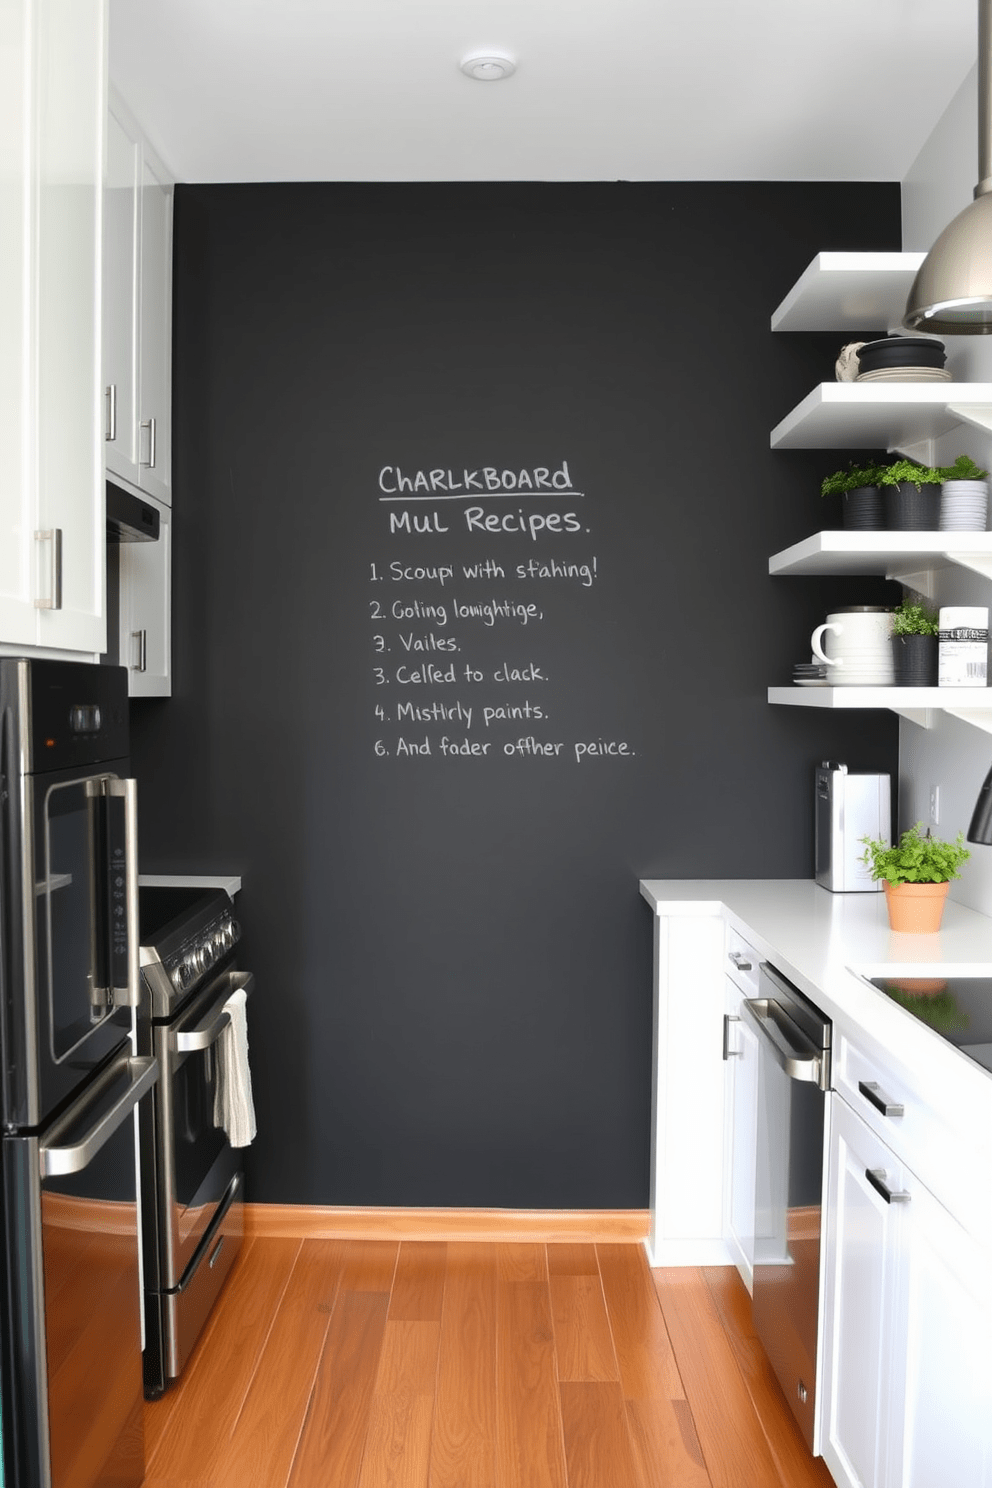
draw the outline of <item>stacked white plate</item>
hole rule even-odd
[[[826,669],[827,683],[834,686],[888,686],[894,683],[894,667],[891,655],[887,657],[880,656],[877,649],[848,650]]]
[[[939,529],[943,531],[986,531],[988,501],[987,486],[982,482],[956,481],[945,481],[942,488]]]
[[[953,380],[952,373],[946,368],[920,366],[922,367],[896,367],[888,369],[882,368],[861,373],[856,378],[856,382],[912,382],[935,381],[945,382]]]

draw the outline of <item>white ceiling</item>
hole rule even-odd
[[[900,180],[976,58],[977,0],[645,0],[111,0],[111,76],[175,176],[190,182],[317,180]],[[489,49],[508,51],[519,64],[513,78],[497,83],[472,82],[458,68],[464,54]]]

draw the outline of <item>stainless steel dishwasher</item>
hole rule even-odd
[[[810,1450],[815,1452],[816,1386],[825,1103],[830,1077],[831,1022],[774,968],[763,962],[759,974],[759,997],[742,1003],[742,1014],[758,1039],[758,1097],[755,1199],[755,1244],[752,1309],[754,1325]]]

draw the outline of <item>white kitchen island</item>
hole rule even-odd
[[[742,1076],[748,1061],[723,1056],[742,996],[757,996],[757,967],[766,959],[833,1021],[831,1088],[826,1100],[816,1445],[842,1488],[940,1488],[949,1483],[992,1488],[992,1371],[986,1349],[992,1326],[992,1075],[858,975],[921,978],[943,974],[992,976],[992,919],[949,901],[939,934],[913,937],[889,931],[883,894],[833,894],[809,880],[644,880],[640,891],[655,914],[655,1039],[650,1260],[656,1266],[735,1262],[749,1283],[748,1256],[735,1226],[735,1205],[754,1175],[753,1090]]]

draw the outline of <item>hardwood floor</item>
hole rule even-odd
[[[640,1244],[427,1242],[255,1238],[249,1240],[179,1386],[145,1407],[148,1488],[830,1488],[832,1480],[821,1462],[810,1458],[750,1325],[749,1300],[734,1270],[649,1270]]]

